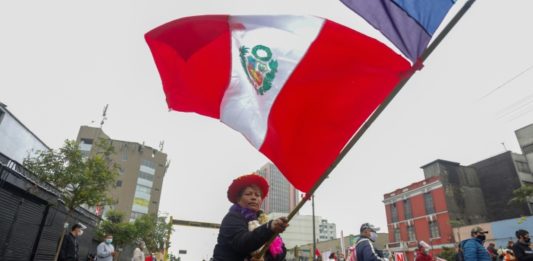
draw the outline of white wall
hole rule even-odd
[[[28,130],[9,113],[0,108],[0,114],[4,114],[0,118],[0,152],[15,161],[22,163],[31,151],[42,150],[46,150],[47,146],[43,143],[33,134]]]

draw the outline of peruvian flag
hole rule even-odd
[[[179,111],[196,113],[217,119],[243,134],[250,143],[271,160],[297,189],[307,193],[337,157],[344,146],[388,95],[411,67],[410,62],[379,41],[346,27],[325,19],[312,16],[239,16],[209,15],[182,18],[160,26],[147,33],[145,37],[150,48],[161,77],[169,108]]]

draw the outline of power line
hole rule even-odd
[[[481,96],[480,100],[485,98],[495,92],[501,88],[505,86],[519,77],[528,71],[532,69],[533,69],[533,65],[532,65],[523,71],[517,74],[508,80],[503,83],[499,85],[488,93],[482,97]]]

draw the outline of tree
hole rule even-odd
[[[166,243],[169,237],[173,230],[172,224],[166,222],[164,217],[158,217],[154,215],[143,215],[135,220],[135,226],[140,239],[141,239],[145,242],[147,249],[151,252],[156,252],[166,247]]]
[[[526,203],[528,202],[528,198],[533,197],[533,186],[529,185],[525,185],[513,191],[513,197],[510,201],[509,203],[512,204],[521,204]]]
[[[113,242],[117,250],[118,249],[123,248],[128,245],[134,243],[138,238],[139,233],[134,223],[125,222],[123,213],[118,211],[113,210],[109,210],[106,214],[106,219],[100,223],[97,232],[97,236],[102,242],[106,234],[111,234],[113,237]],[[120,254],[119,252],[116,259],[118,259]]]
[[[106,213],[106,220],[101,222],[97,232],[98,238],[103,240],[106,234],[110,234],[113,235],[113,241],[116,248],[123,248],[128,245],[144,241],[148,252],[156,252],[165,248],[165,244],[169,235],[172,231],[172,225],[165,222],[165,218],[154,216],[156,215],[144,215],[139,217],[133,222],[128,222],[124,220],[124,214],[118,211],[111,210]]]
[[[437,256],[448,261],[455,261],[455,253],[456,255],[454,248],[442,247],[442,252]]]
[[[34,157],[29,157],[24,160],[23,165],[29,170],[42,182],[46,182],[52,184],[60,190],[60,198],[64,203],[67,210],[67,223],[71,219],[76,208],[83,205],[92,206],[109,204],[111,200],[106,193],[109,187],[113,185],[118,174],[118,167],[111,161],[110,157],[114,152],[113,147],[108,140],[101,139],[96,145],[96,150],[92,157],[87,158],[83,156],[76,141],[70,140],[66,140],[64,146],[56,150],[47,150],[37,151]],[[62,242],[66,231],[66,226],[61,236],[55,258],[57,260]]]

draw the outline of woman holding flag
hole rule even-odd
[[[281,260],[285,260],[286,251],[283,242],[279,236],[276,237],[263,258],[255,257],[270,238],[276,234],[281,233],[288,227],[288,219],[284,217],[269,221],[267,216],[260,209],[261,203],[268,194],[269,186],[266,180],[262,177],[254,173],[242,176],[234,180],[228,189],[227,195],[229,200],[233,204],[222,221],[216,245],[214,251],[213,257],[215,261],[259,260],[270,260],[274,261]]]

